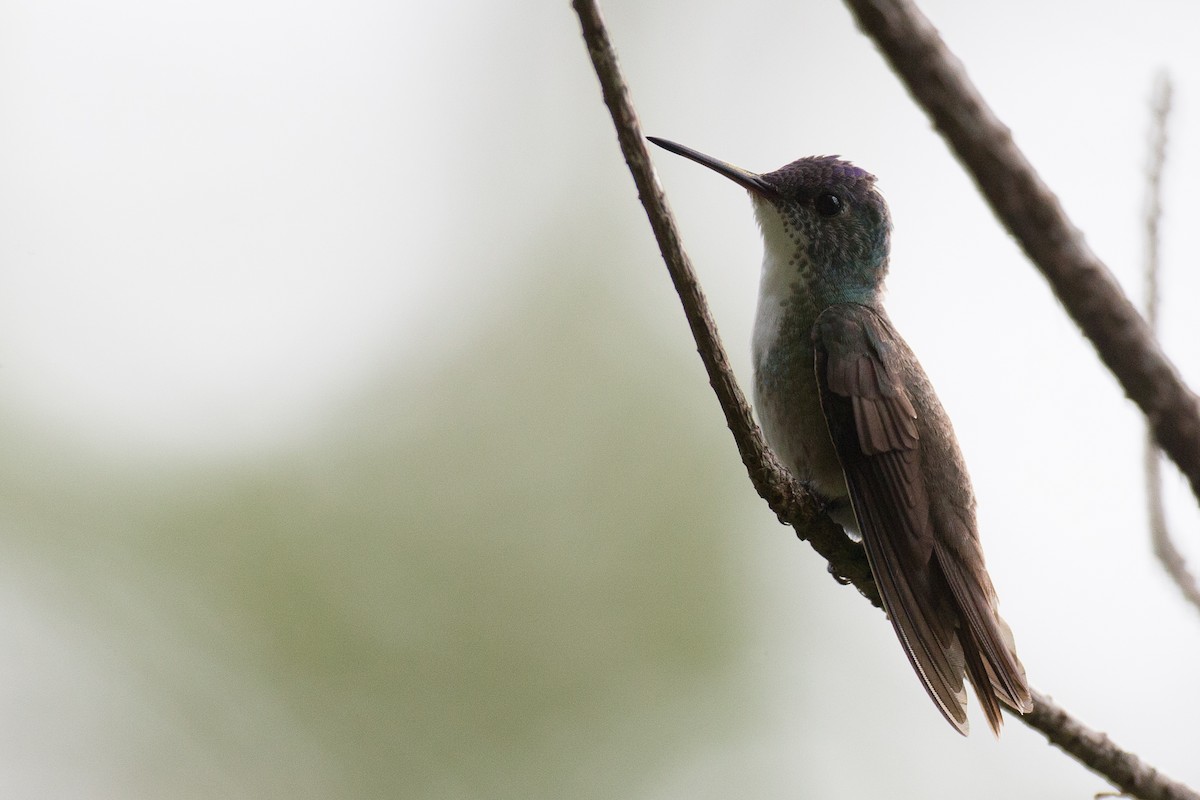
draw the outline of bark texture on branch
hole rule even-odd
[[[1034,710],[1021,718],[1031,727],[1043,733],[1049,742],[1073,757],[1120,789],[1123,794],[1145,800],[1197,800],[1200,796],[1189,787],[1163,775],[1133,754],[1121,749],[1104,734],[1087,728],[1046,696],[1034,691]]]

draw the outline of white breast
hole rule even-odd
[[[794,229],[789,228],[774,206],[768,201],[751,194],[755,211],[764,238],[764,255],[760,279],[758,302],[752,340],[752,351],[756,367],[769,350],[779,333],[784,303],[797,292],[799,281],[797,254],[806,243]]]
[[[767,442],[787,467],[799,478],[811,482],[827,497],[843,497],[846,493],[844,478],[821,411],[809,334],[819,310],[815,301],[807,292],[804,271],[811,268],[805,254],[807,243],[799,231],[787,225],[769,201],[755,198],[755,209],[764,237],[764,254],[752,345],[755,378],[754,405]],[[781,342],[783,336],[798,340]]]

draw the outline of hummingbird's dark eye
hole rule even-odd
[[[814,201],[814,206],[817,212],[823,216],[830,217],[837,215],[841,212],[844,206],[843,201],[835,194],[826,192],[817,196]]]

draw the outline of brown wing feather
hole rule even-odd
[[[907,480],[912,465],[903,463],[911,453],[884,453],[847,470],[847,481],[870,564],[890,619],[911,663],[931,697],[948,721],[963,733],[967,732],[966,695],[963,689],[964,655],[953,624],[954,617],[944,608],[929,603],[937,595],[932,589],[935,577],[931,562],[931,552],[916,520],[924,506],[923,489]]]
[[[994,591],[991,585],[981,585],[977,575],[986,575],[982,568],[970,569],[961,556],[955,557],[945,544],[939,543],[936,550],[939,563],[964,618],[975,649],[982,654],[988,679],[981,683],[972,678],[980,697],[988,693],[977,688],[991,686],[999,699],[1020,712],[1026,713],[1032,710],[1032,701],[1023,665],[1016,656],[1012,634],[1006,623],[995,613]],[[982,562],[982,556],[976,545],[968,557]]]
[[[860,306],[834,306],[822,314],[814,330],[817,380],[821,390],[822,409],[840,459],[870,565],[887,612],[910,661],[932,699],[949,722],[964,734],[967,730],[966,697],[962,682],[966,665],[956,629],[958,616],[941,599],[950,593],[936,591],[941,575],[934,561],[935,541],[929,519],[929,501],[921,471],[918,431],[914,406],[875,350],[860,315],[868,310]]]
[[[835,305],[822,312],[813,331],[816,373],[824,416],[843,471],[868,558],[886,610],[912,664],[940,711],[960,732],[967,733],[963,674],[972,681],[990,727],[999,733],[1001,701],[1024,713],[1033,706],[1023,668],[1015,653],[1011,632],[996,611],[996,599],[975,534],[973,507],[965,474],[959,476],[967,494],[962,508],[943,501],[936,515],[927,492],[917,414],[900,373],[899,349],[908,350],[878,312],[860,305]],[[942,414],[918,367],[914,366],[931,413]],[[950,460],[957,464],[956,447]]]

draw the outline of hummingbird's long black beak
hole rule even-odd
[[[775,187],[765,181],[760,174],[753,173],[674,142],[649,135],[648,140],[662,148],[698,163],[732,180],[755,194],[770,198],[778,198],[778,192]]]

